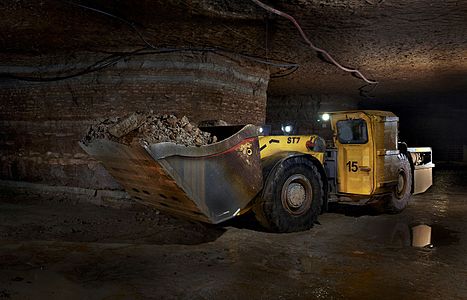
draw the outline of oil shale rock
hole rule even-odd
[[[173,115],[163,114],[165,115],[155,114],[152,111],[148,112],[136,112],[124,117],[115,117],[107,119],[96,125],[92,125],[89,129],[87,134],[81,141],[86,145],[97,139],[106,139],[128,145],[138,141],[141,145],[165,142],[171,142],[182,145],[189,146],[200,146],[210,144],[216,142],[217,138],[209,133],[200,130],[196,125],[192,124],[186,116],[179,118]]]

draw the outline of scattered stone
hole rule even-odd
[[[136,112],[124,117],[116,117],[107,119],[96,125],[90,127],[87,134],[81,141],[86,145],[97,139],[106,139],[128,145],[138,141],[141,144],[150,144],[164,142],[171,142],[187,146],[200,146],[210,144],[217,141],[217,137],[213,136],[209,133],[201,130],[195,125],[190,122],[186,115],[179,119],[174,115],[167,114],[161,115],[150,111],[146,113],[142,112]]]
[[[127,134],[141,126],[145,119],[143,114],[134,113],[129,116],[108,129],[109,133],[111,134],[115,137],[119,138]]]

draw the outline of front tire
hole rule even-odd
[[[409,160],[405,154],[399,154],[400,167],[398,174],[398,182],[393,191],[390,198],[386,204],[386,212],[391,213],[398,213],[405,209],[409,202],[411,198],[411,191],[412,183],[413,179]]]
[[[323,181],[320,173],[317,168],[311,160],[305,157],[293,157],[283,161],[273,169],[267,177],[262,193],[253,209],[256,218],[263,227],[272,231],[279,232],[291,232],[307,230],[312,227],[317,218],[320,213],[322,204],[324,200],[324,194]]]

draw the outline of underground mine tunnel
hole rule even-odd
[[[467,12],[467,1],[401,0],[163,0],[159,1],[15,0],[0,3],[0,299],[248,299],[467,299]]]

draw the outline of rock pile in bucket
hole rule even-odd
[[[141,145],[165,142],[171,142],[182,145],[189,146],[200,146],[210,144],[216,142],[217,138],[209,133],[202,131],[185,116],[178,118],[174,115],[168,114],[155,114],[151,111],[147,112],[135,112],[124,117],[114,117],[106,119],[99,123],[90,127],[87,134],[81,141],[86,145],[97,139],[106,139],[128,145],[138,141]]]

